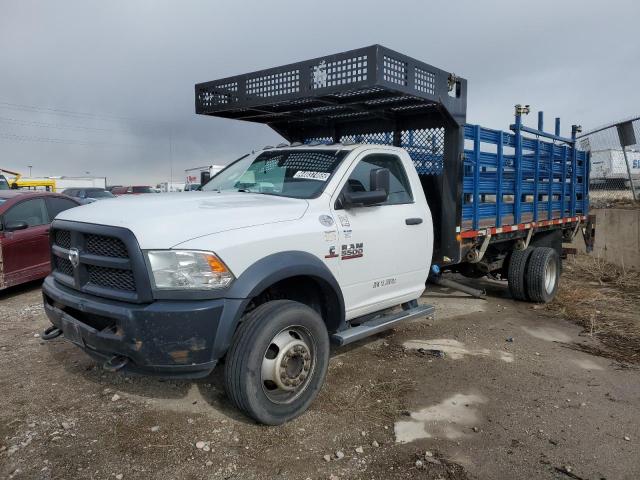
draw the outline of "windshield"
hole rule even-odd
[[[152,193],[150,187],[146,186],[133,186],[132,189],[132,193]]]
[[[87,190],[86,192],[86,196],[90,198],[113,198],[114,196],[111,192],[104,190]]]
[[[321,192],[331,175],[348,152],[343,150],[299,150],[276,150],[264,152],[256,156],[246,156],[237,161],[213,177],[201,190],[207,191],[236,191],[258,193],[305,199],[313,198]]]
[[[9,190],[10,188],[8,182],[4,176],[0,175],[0,190]]]

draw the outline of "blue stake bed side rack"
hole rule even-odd
[[[530,229],[540,230],[551,229],[575,230],[588,216],[589,159],[587,153],[575,149],[578,127],[573,126],[571,138],[561,137],[558,118],[554,134],[543,132],[543,119],[540,111],[537,130],[524,126],[521,117],[528,109],[516,108],[516,118],[509,133],[466,124],[467,83],[465,79],[379,45],[369,47],[195,85],[195,113],[267,124],[290,142],[321,143],[355,142],[398,146],[406,149],[413,160],[432,212],[434,227],[434,263],[443,266],[460,263],[468,252],[486,240],[497,242],[525,237]]]

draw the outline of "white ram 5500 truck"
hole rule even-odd
[[[44,284],[45,308],[55,326],[47,336],[61,332],[108,368],[144,373],[194,377],[207,375],[226,352],[225,378],[228,395],[237,406],[260,422],[277,425],[300,414],[308,407],[322,386],[328,365],[330,332],[337,343],[348,343],[390,327],[401,320],[430,313],[433,307],[417,305],[429,273],[433,236],[430,213],[418,176],[406,151],[388,146],[303,146],[271,149],[241,158],[213,178],[200,192],[120,198],[105,209],[97,203],[64,212],[56,218],[52,231],[55,270]],[[166,228],[181,222],[190,227],[184,229]]]
[[[318,393],[327,371],[330,341],[342,346],[392,327],[402,321],[431,314],[432,306],[417,304],[428,278],[443,285],[442,272],[506,280],[513,299],[547,303],[556,295],[566,243],[582,230],[589,251],[596,231],[588,210],[588,156],[576,148],[577,125],[570,138],[561,136],[559,119],[554,134],[542,131],[542,114],[537,131],[523,125],[522,118],[530,109],[517,105],[511,133],[466,124],[466,79],[378,45],[195,85],[196,113],[266,124],[290,142],[245,156],[221,171],[198,191],[181,194],[125,196],[104,205],[100,202],[62,212],[51,226],[52,272],[43,285],[44,308],[53,325],[43,333],[44,340],[63,335],[109,369],[174,377],[204,377],[223,362],[227,394],[236,406],[261,423],[280,424],[304,412]]]

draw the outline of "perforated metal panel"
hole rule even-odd
[[[407,75],[407,62],[402,61],[392,57],[384,55],[383,64],[383,80],[400,85],[406,86],[408,82]]]
[[[323,144],[327,145],[333,143],[333,139],[330,137],[315,137],[313,138],[308,138],[304,140],[304,143],[309,145],[316,144]]]
[[[270,97],[299,92],[300,90],[300,73],[298,69],[288,71],[259,76],[247,79],[246,88],[247,94],[254,95],[261,97]]]
[[[198,94],[198,101],[203,105],[207,107],[212,107],[218,105],[223,105],[231,103],[235,101],[237,97],[238,83],[236,82],[230,82],[217,86],[216,91],[203,91]]]
[[[393,141],[393,136],[392,132],[379,132],[377,133],[372,133],[353,135],[346,135],[340,138],[341,142],[348,143],[361,143],[372,144],[391,145]]]
[[[406,130],[401,132],[401,146],[407,150],[413,161],[417,172],[422,175],[440,175],[443,171],[444,147],[445,146],[444,137],[445,132],[444,128],[434,128],[432,129]]]
[[[319,172],[332,172],[337,160],[337,159],[333,152],[328,153],[318,152],[291,152],[283,164],[286,168],[308,170]]]
[[[330,61],[322,61],[317,65],[310,67],[311,73],[311,89],[317,89],[359,82],[367,80],[367,69],[368,61],[366,56],[361,55]]]
[[[433,94],[435,93],[435,74],[431,72],[415,67],[415,87],[417,91]]]

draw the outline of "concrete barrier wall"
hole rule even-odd
[[[589,212],[596,215],[596,240],[593,254],[622,267],[640,270],[640,209],[633,210],[617,209],[593,209]],[[578,234],[574,242],[583,246],[582,235]]]

